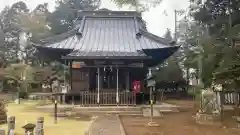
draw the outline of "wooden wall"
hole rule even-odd
[[[72,68],[71,71],[71,91],[84,91],[93,90],[93,91],[97,89],[97,85],[96,76],[97,68],[82,67],[80,68]],[[134,80],[138,80],[141,81],[141,90],[144,91],[145,87],[145,79],[147,71],[145,68],[119,68],[119,89],[126,90],[127,88],[127,72],[129,72],[129,85],[130,91],[132,88],[132,83]],[[116,77],[115,75],[110,89],[115,89],[116,87]],[[100,79],[103,80],[103,68],[101,68],[100,72]],[[103,86],[104,85],[102,81],[100,81],[100,89],[103,89]],[[115,70],[117,69],[113,68],[114,72],[112,73],[117,75]],[[104,88],[104,89],[108,89],[106,88]]]
[[[71,77],[72,87],[72,91],[81,91],[90,89],[87,87],[89,87],[88,83],[89,85],[89,76],[88,69],[86,68],[72,68]]]

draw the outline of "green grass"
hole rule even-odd
[[[65,119],[58,119],[58,124],[54,124],[54,119],[51,115],[50,113],[41,112],[41,111],[35,109],[36,106],[41,105],[44,103],[41,101],[22,101],[20,105],[13,103],[9,103],[7,107],[8,113],[7,111],[8,116],[15,116],[16,118],[16,127],[15,131],[16,135],[24,135],[24,131],[21,127],[25,125],[27,123],[31,123],[36,124],[37,119],[40,117],[44,117],[44,129],[45,135],[83,135],[85,130],[87,127],[89,123],[89,121],[81,121]],[[7,124],[3,125],[1,125],[0,128],[4,128],[7,132]]]

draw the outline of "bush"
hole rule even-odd
[[[188,94],[194,97],[195,99],[195,100],[199,101],[200,100],[201,92],[202,88],[198,86],[191,86],[188,90]]]

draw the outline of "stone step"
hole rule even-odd
[[[152,107],[155,109],[160,111],[161,112],[179,112],[179,111],[178,107],[174,107],[162,106],[155,106],[157,107]],[[141,108],[143,109],[142,110],[146,109],[150,109],[150,106],[145,106]]]
[[[150,108],[147,108],[143,109],[143,115],[144,117],[148,117],[151,116],[151,109]],[[158,111],[160,110],[154,109],[153,110],[153,116],[156,117],[160,117],[161,115],[162,114]]]
[[[168,113],[175,112],[179,112],[179,110],[166,109],[164,110],[158,110],[162,113]]]
[[[139,107],[74,107],[74,110],[79,111],[141,111],[141,108]]]
[[[81,111],[82,114],[86,114],[84,113],[89,114],[114,114],[129,115],[142,115],[142,112],[140,111],[85,111],[83,112]]]

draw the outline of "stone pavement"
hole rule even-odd
[[[144,108],[143,111],[143,116],[146,117],[150,117],[151,115],[151,108]],[[153,117],[161,117],[162,116],[159,110],[154,108],[153,109]]]
[[[89,129],[89,135],[125,135],[124,131],[121,124],[119,117],[116,115],[101,115],[103,116],[98,116],[98,117],[94,122]]]

